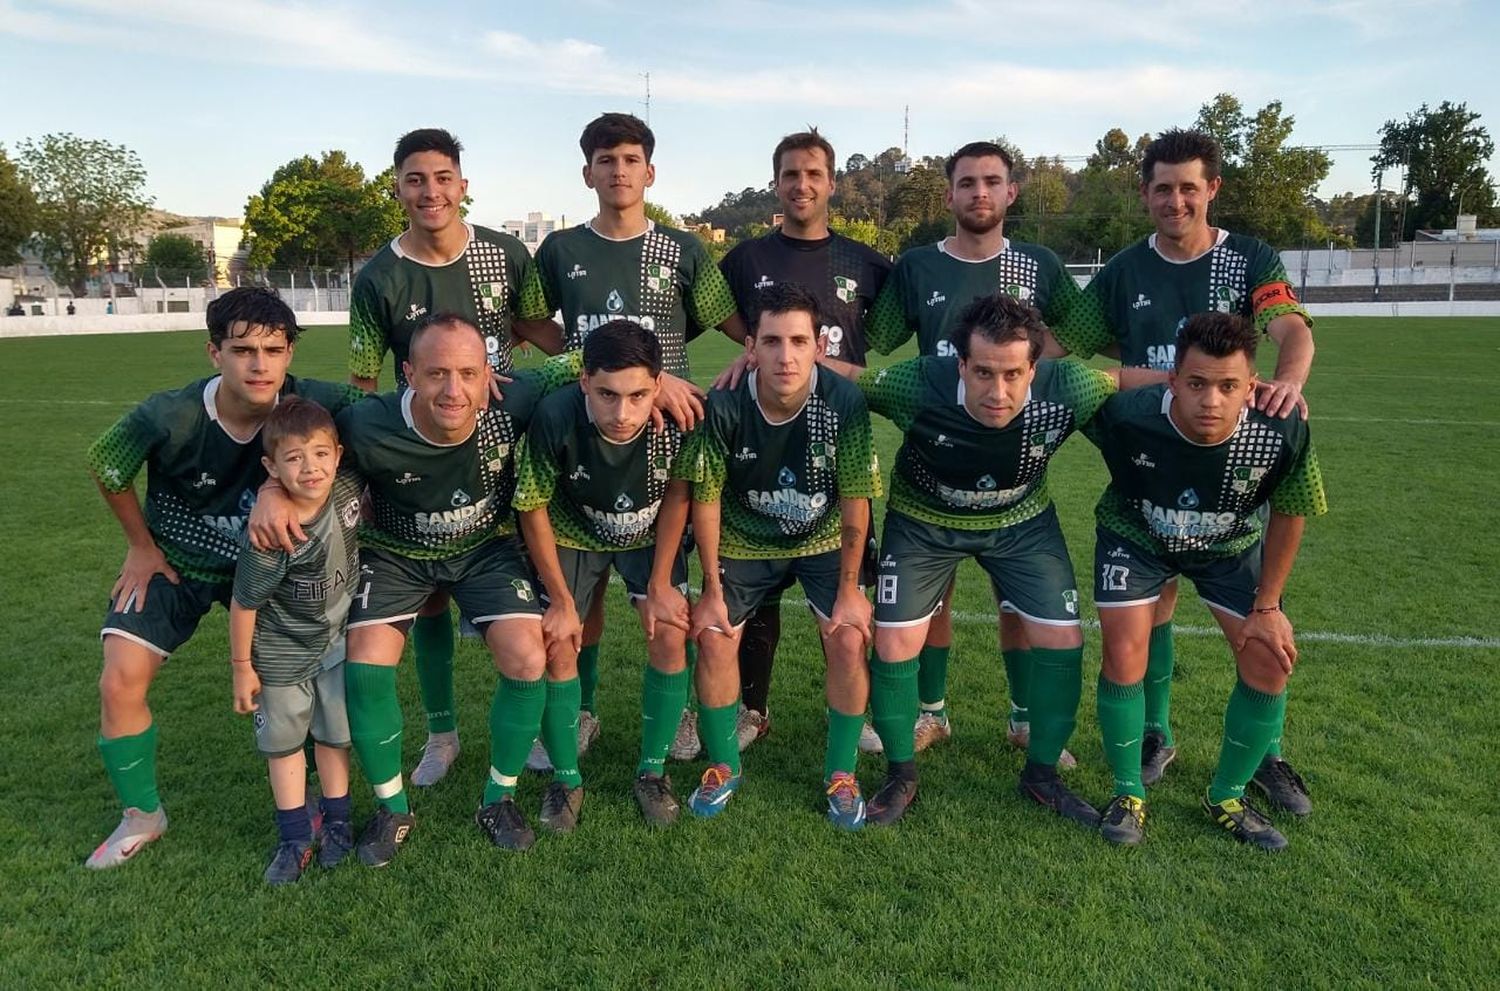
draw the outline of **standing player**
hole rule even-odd
[[[685,483],[669,481],[682,449],[682,433],[669,418],[659,429],[650,421],[662,374],[662,352],[654,333],[628,320],[613,320],[590,333],[582,347],[583,373],[579,389],[563,389],[544,400],[533,418],[519,456],[515,504],[526,546],[544,587],[543,631],[549,656],[547,694],[541,734],[555,775],[543,801],[542,826],[563,833],[575,826],[584,795],[578,760],[580,689],[576,660],[582,640],[582,621],[612,568],[619,573],[646,629],[641,748],[634,793],[645,820],[654,825],[670,825],[680,810],[665,771],[666,756],[687,701],[686,631],[675,624],[650,622],[644,609],[653,564],[658,516],[675,511],[678,533],[687,509]],[[686,565],[679,543],[672,546],[670,580],[675,615],[686,615]],[[671,485],[679,486],[674,511],[663,502]]]
[[[865,364],[865,319],[891,268],[889,260],[874,249],[829,230],[829,200],[835,191],[835,153],[830,143],[815,128],[785,136],[773,150],[773,179],[784,217],[780,227],[764,236],[739,243],[719,264],[732,291],[739,314],[747,326],[755,321],[760,292],[771,285],[792,282],[811,290],[816,299],[824,322],[820,329],[825,357],[857,366]],[[768,693],[780,626],[780,592],[775,591],[746,623],[741,644],[740,668],[742,703],[737,732],[742,750],[769,731]]]
[[[446,130],[428,128],[403,134],[395,146],[396,195],[408,218],[408,229],[384,247],[360,271],[351,294],[350,321],[350,381],[369,393],[376,390],[387,350],[392,352],[397,389],[404,387],[410,337],[422,320],[436,312],[456,313],[481,330],[490,368],[499,374],[511,371],[511,334],[536,343],[548,355],[561,350],[561,335],[552,320],[517,320],[521,286],[532,263],[526,248],[511,235],[464,222],[460,209],[469,184],[462,174],[460,142]],[[412,784],[428,787],[443,778],[459,752],[454,699],[454,637],[447,596],[440,593],[424,606],[412,627],[414,655],[429,732],[422,760],[412,773]]]
[[[1122,364],[1170,371],[1175,365],[1175,335],[1190,315],[1205,312],[1235,313],[1253,319],[1256,328],[1279,346],[1274,378],[1256,396],[1256,405],[1275,416],[1289,417],[1299,404],[1315,351],[1309,317],[1295,297],[1279,255],[1265,242],[1210,226],[1207,212],[1221,185],[1219,144],[1203,133],[1173,129],[1165,132],[1148,146],[1143,156],[1141,194],[1155,226],[1156,233],[1116,254],[1096,276],[1067,320],[1051,325],[1062,348],[1085,357],[1100,351],[1115,352]],[[1146,681],[1146,734],[1141,777],[1147,786],[1155,783],[1177,754],[1169,710],[1174,651],[1171,621],[1176,603],[1176,583],[1169,581],[1156,604]],[[1280,741],[1274,742],[1253,781],[1273,805],[1301,815],[1311,814],[1311,800],[1300,777],[1281,756]]]
[[[101,632],[104,660],[100,681],[101,717],[98,743],[107,771],[125,812],[117,829],[90,855],[86,866],[98,869],[120,865],[165,831],[168,820],[159,800],[156,775],[156,730],[146,693],[166,658],[188,640],[215,602],[228,606],[241,534],[266,473],[262,463],[261,426],[283,395],[302,395],[337,411],[360,393],[335,384],[296,379],[287,373],[299,332],[292,310],[270,289],[241,288],[226,293],[207,307],[208,356],[219,373],[178,390],[156,393],[127,414],[89,448],[88,463],[107,505],[118,521],[129,545]],[[134,478],[147,466],[144,507],[134,492]]]
[[[754,350],[757,368],[734,389],[713,391],[704,424],[690,441],[686,462],[694,481],[692,522],[704,573],[702,596],[693,611],[692,631],[702,649],[697,674],[701,732],[710,763],[688,805],[699,816],[717,816],[742,783],[737,735],[739,643],[744,624],[765,596],[791,576],[799,580],[819,625],[827,668],[826,687],[828,725],[824,777],[829,819],[839,828],[856,829],[864,823],[865,804],[855,775],[858,739],[870,688],[865,652],[870,642],[871,607],[859,583],[870,519],[870,499],[880,494],[880,481],[866,405],[854,385],[816,365],[821,348],[816,298],[797,284],[783,283],[765,290],[748,347]],[[666,595],[659,556],[652,596]],[[662,541],[676,537],[663,529]]]
[[[1238,675],[1226,709],[1219,764],[1202,803],[1209,816],[1238,840],[1272,851],[1285,848],[1286,838],[1243,798],[1245,787],[1283,731],[1287,681],[1297,657],[1292,628],[1282,609],[1282,595],[1299,547],[1307,516],[1327,512],[1321,475],[1305,421],[1253,409],[1257,331],[1250,321],[1235,314],[1206,313],[1190,316],[1176,335],[1173,370],[1167,383],[1111,398],[1085,430],[1102,450],[1112,480],[1098,503],[1095,576],[1104,652],[1098,692],[1098,714],[1105,751],[1113,770],[1115,795],[1104,814],[1100,832],[1111,842],[1136,845],[1144,839],[1145,808],[1141,750],[1146,718],[1145,689],[1154,606],[1167,582],[1180,574],[1191,578],[1233,649]],[[1258,509],[1270,505],[1269,523],[1263,530]]]
[[[657,335],[663,354],[662,407],[686,430],[702,415],[701,391],[684,381],[689,373],[686,346],[691,328],[718,328],[738,343],[746,336],[727,285],[695,234],[655,225],[646,215],[646,191],[654,184],[654,136],[647,124],[630,114],[605,113],[588,124],[581,136],[584,182],[598,196],[598,214],[588,222],[550,235],[538,249],[536,264],[523,290],[522,316],[544,319],[561,309],[566,347],[578,349],[591,331],[613,319],[629,319]],[[585,747],[598,733],[595,703],[604,595],[595,595],[593,612],[588,615],[579,663],[581,689],[580,736]],[[540,751],[531,766],[546,766]]]
[[[948,182],[945,199],[954,216],[956,233],[935,244],[915,248],[901,255],[870,316],[868,331],[870,348],[888,355],[915,335],[920,355],[950,356],[955,353],[952,339],[961,314],[971,301],[1001,291],[1036,307],[1049,325],[1062,321],[1079,295],[1078,287],[1055,254],[1044,246],[1012,241],[1004,236],[1004,216],[1018,194],[1012,156],[1005,148],[990,142],[973,142],[958,149],[945,163]],[[948,659],[952,641],[951,602],[954,588],[950,585],[931,621],[928,638],[919,655],[921,712],[915,729],[917,751],[949,737],[951,729],[945,703]],[[1028,749],[1031,658],[1020,619],[1001,605],[1001,643],[1011,701],[1007,735],[1013,746]],[[1075,765],[1071,754],[1064,750],[1058,761],[1064,768]]]

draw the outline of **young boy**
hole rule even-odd
[[[279,404],[265,422],[262,439],[265,470],[284,488],[308,539],[291,554],[279,549],[259,551],[244,537],[236,567],[230,611],[230,641],[234,710],[241,714],[253,713],[257,750],[267,759],[280,841],[264,876],[272,886],[295,882],[312,858],[313,826],[305,807],[306,765],[304,742],[311,733],[322,792],[319,861],[323,867],[335,867],[353,848],[349,801],[350,735],[344,696],[345,623],[351,602],[350,583],[359,575],[355,530],[360,518],[360,485],[350,473],[337,474],[342,450],[331,414],[315,402],[292,397]]]

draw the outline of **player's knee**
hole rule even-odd
[[[101,701],[105,707],[138,704],[144,701],[151,680],[149,674],[138,671],[127,665],[106,663],[101,673],[99,681],[99,689]]]
[[[844,666],[861,661],[864,649],[864,639],[860,632],[850,626],[838,626],[825,639],[827,659],[830,665],[837,664]]]
[[[1269,650],[1260,649],[1243,652],[1237,660],[1239,678],[1251,688],[1259,692],[1272,695],[1279,694],[1286,689],[1289,677]]]

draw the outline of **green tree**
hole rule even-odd
[[[682,229],[682,222],[661,205],[648,201],[645,204],[645,213],[648,219],[661,226]]]
[[[0,265],[15,265],[21,260],[20,249],[31,237],[36,228],[37,212],[35,197],[29,182],[24,178],[16,164],[5,153],[4,147],[0,145]]]
[[[178,283],[186,279],[194,283],[202,283],[208,279],[208,259],[201,245],[185,235],[170,233],[162,233],[153,237],[148,245],[144,262],[144,269],[165,282]]]
[[[1402,168],[1406,176],[1400,192],[1406,204],[1404,237],[1411,238],[1416,230],[1442,228],[1454,224],[1462,203],[1462,212],[1480,215],[1482,225],[1500,221],[1493,179],[1485,164],[1494,152],[1494,143],[1476,111],[1470,111],[1465,103],[1454,104],[1445,100],[1434,110],[1424,103],[1402,121],[1388,120],[1380,130],[1380,149],[1372,158],[1374,176],[1390,168]]]
[[[24,140],[18,147],[21,172],[34,191],[36,202],[34,245],[56,281],[69,287],[75,296],[86,295],[88,274],[95,267],[118,257],[122,250],[134,247],[133,236],[140,228],[152,200],[144,194],[146,172],[137,154],[126,147],[95,139],[84,139],[69,133],[47,134],[38,141]]]
[[[245,208],[246,237],[250,245],[248,263],[253,269],[318,267],[341,263],[351,266],[356,258],[374,251],[405,229],[405,217],[394,195],[394,171],[390,168],[368,181],[360,164],[351,161],[342,150],[326,151],[319,160],[305,155],[278,168],[258,194],[249,198]]]
[[[947,181],[943,171],[925,166],[914,166],[891,191],[887,212],[888,222],[906,221],[915,227],[937,221],[946,223],[949,213],[945,200]]]
[[[1149,135],[1141,135],[1133,145],[1124,130],[1112,128],[1096,142],[1095,149],[1077,175],[1077,191],[1072,200],[1064,228],[1065,238],[1057,250],[1065,259],[1093,261],[1101,255],[1106,258],[1150,232],[1152,224],[1140,202],[1140,164]]]

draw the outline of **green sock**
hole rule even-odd
[[[346,705],[352,744],[367,780],[371,783],[378,803],[391,812],[402,813],[410,812],[402,777],[401,768],[403,721],[396,690],[396,667],[374,665],[350,660],[345,663]]]
[[[871,664],[871,711],[873,724],[882,741],[885,754],[890,762],[914,760],[914,732],[919,706],[918,673],[919,659],[913,658],[889,663],[875,657]]]
[[[713,763],[728,765],[733,776],[741,773],[740,755],[736,730],[739,701],[737,697],[732,703],[721,707],[708,707],[699,702],[698,731],[709,761]]]
[[[600,648],[598,644],[584,645],[580,651],[577,664],[580,687],[581,708],[592,714],[596,713],[596,694],[599,678],[599,654]]]
[[[1146,793],[1141,780],[1141,758],[1145,703],[1143,681],[1121,686],[1111,682],[1101,673],[1098,680],[1097,699],[1097,714],[1106,758],[1113,772],[1115,794],[1144,798]]]
[[[690,682],[696,667],[699,652],[697,642],[689,638],[686,643],[686,668],[690,677]]]
[[[579,786],[583,782],[578,767],[578,725],[580,709],[580,679],[576,677],[563,681],[547,681],[545,693],[545,705],[542,716],[541,737],[554,769],[554,779],[571,788]]]
[[[501,675],[494,692],[490,714],[490,737],[491,765],[484,789],[482,804],[488,805],[514,793],[517,781],[533,742],[539,734],[547,701],[547,688],[542,678],[531,681],[514,680]],[[574,764],[576,769],[576,735]]]
[[[412,626],[411,637],[420,690],[429,732],[433,734],[456,731],[454,673],[455,642],[453,624],[447,610],[436,616],[418,616]]]
[[[1278,725],[1275,735],[1267,745],[1265,757],[1281,758],[1282,754],[1282,741],[1284,729],[1284,719],[1285,705],[1283,702],[1283,713],[1281,721]],[[1289,684],[1288,687],[1283,693],[1285,696],[1289,691]]]
[[[642,729],[641,754],[636,774],[648,773],[655,775],[663,775],[667,755],[687,702],[690,685],[690,673],[686,670],[671,674],[663,673],[648,664],[645,669],[642,692]]]
[[[940,714],[944,713],[948,663],[951,646],[924,646],[920,652],[918,660],[918,691],[921,711]]]
[[[1170,703],[1171,683],[1175,661],[1173,626],[1170,620],[1151,629],[1148,645],[1148,657],[1145,681],[1145,729],[1162,732],[1165,746],[1176,746],[1170,724]]]
[[[850,714],[841,713],[830,706],[827,710],[828,723],[825,756],[825,783],[837,772],[854,773],[857,765],[858,741],[864,725],[864,713]]]
[[[1285,711],[1286,691],[1273,695],[1259,692],[1238,679],[1229,699],[1225,714],[1223,739],[1217,768],[1208,792],[1209,801],[1216,803],[1242,797],[1246,786],[1266,752],[1267,745],[1279,733]]]
[[[1030,651],[1031,677],[1030,737],[1028,759],[1038,764],[1055,765],[1062,751],[1076,726],[1076,715],[1081,693],[1082,663],[1083,650],[1081,645],[1075,648],[1061,649],[1034,648]]]
[[[99,736],[97,742],[107,773],[123,807],[138,809],[143,812],[155,812],[160,806],[155,770],[157,742],[157,733],[154,722],[139,734],[108,739]]]
[[[1030,684],[1032,679],[1032,658],[1029,650],[1003,650],[1002,654],[1007,675],[1011,706],[1010,719],[1016,722],[1029,722],[1029,713]]]

